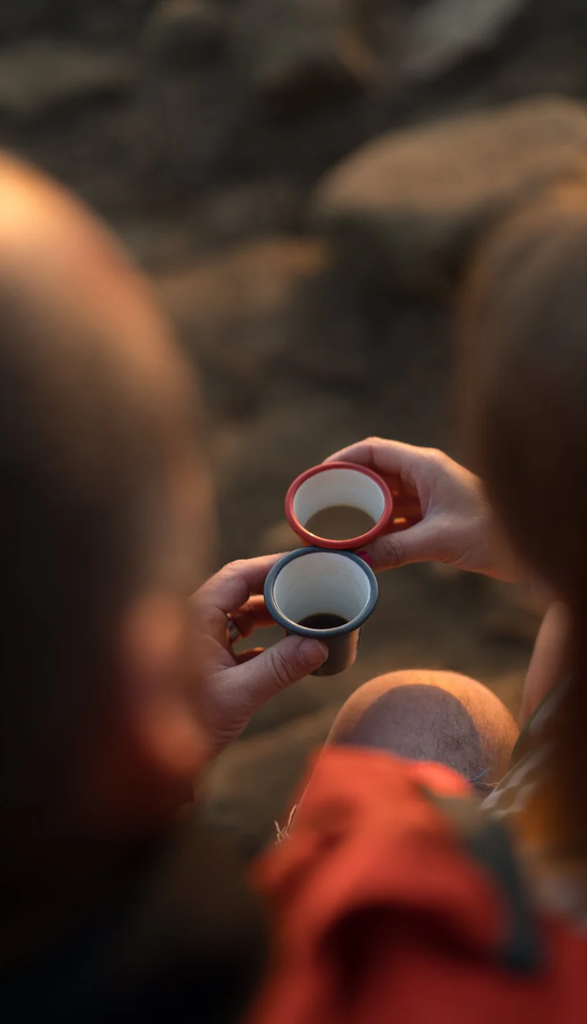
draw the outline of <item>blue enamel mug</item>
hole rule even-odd
[[[270,571],[265,582],[264,595],[267,609],[288,636],[292,634],[321,640],[328,647],[329,657],[312,675],[327,676],[342,672],[355,662],[361,629],[374,610],[378,599],[378,586],[374,572],[363,559],[349,551],[335,551],[314,547],[308,547],[291,552],[280,559]]]

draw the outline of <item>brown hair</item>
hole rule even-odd
[[[104,345],[100,337],[81,336],[66,322],[54,322],[0,281],[0,561],[2,636],[0,647],[0,816],[3,823],[2,862],[23,853],[24,834],[30,850],[47,834],[56,834],[76,782],[76,764],[105,701],[111,699],[114,634],[118,616],[142,582],[147,563],[145,547],[162,498],[165,467],[162,437],[150,397],[136,380],[133,387],[113,345]]]
[[[543,808],[550,839],[587,852],[587,745],[584,738],[587,725],[587,183],[558,187],[508,218],[483,245],[463,291],[459,320],[463,367],[462,381],[468,436],[479,471],[485,481],[490,500],[520,556],[570,607],[573,621],[575,674],[554,727],[557,750],[552,795]]]

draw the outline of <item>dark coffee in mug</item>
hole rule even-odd
[[[339,505],[321,509],[314,513],[304,525],[306,529],[317,537],[332,540],[345,540],[361,536],[373,529],[376,520],[364,510],[346,505]]]
[[[338,615],[330,613],[316,613],[306,617],[300,621],[299,625],[310,629],[323,630],[327,630],[337,628],[346,624],[348,620]]]

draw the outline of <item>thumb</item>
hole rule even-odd
[[[233,673],[233,678],[239,690],[256,710],[277,693],[305,677],[318,668],[328,658],[328,650],[325,644],[317,640],[295,636],[289,636],[250,661],[240,665],[237,671]],[[238,671],[238,684],[235,680]]]
[[[395,568],[412,563],[433,560],[438,557],[438,543],[434,544],[434,532],[431,528],[429,523],[423,521],[412,527],[382,536],[367,548],[372,560],[374,569],[378,571]]]

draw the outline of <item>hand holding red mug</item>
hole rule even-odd
[[[379,571],[417,562],[433,561],[508,581],[517,581],[523,577],[523,572],[497,527],[480,479],[440,451],[377,438],[369,438],[333,454],[326,462],[342,461],[367,467],[382,477],[390,489],[393,500],[393,516],[385,532],[366,547],[375,569]]]

